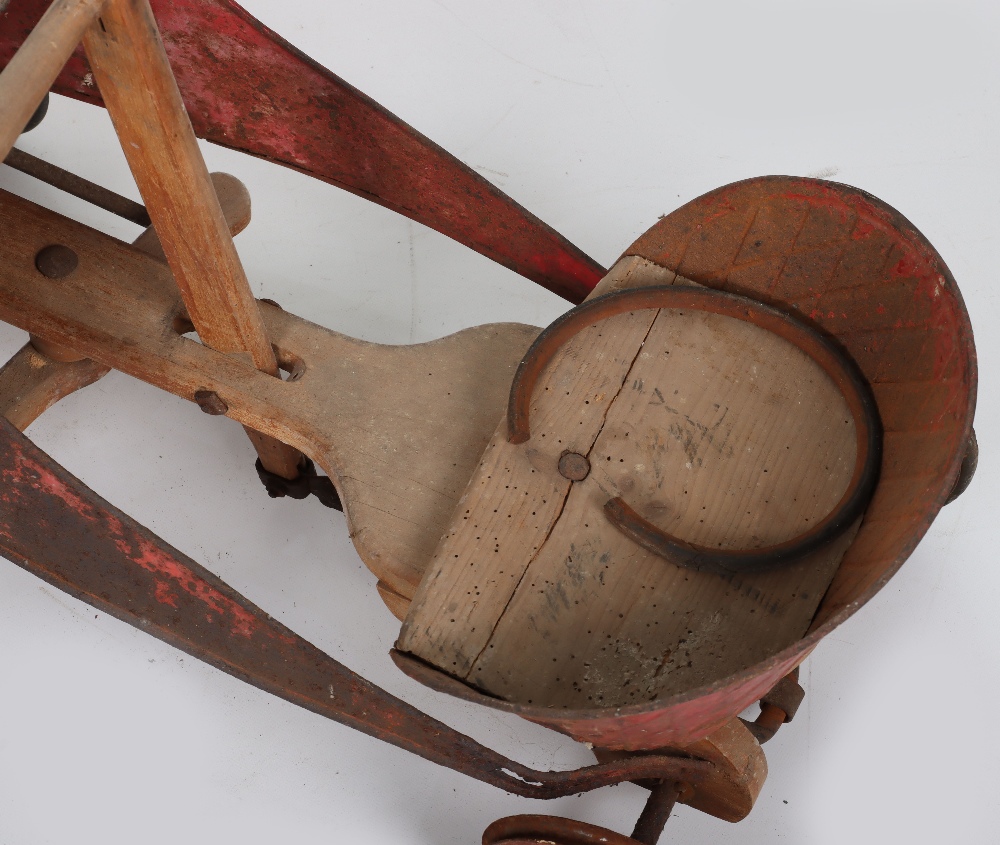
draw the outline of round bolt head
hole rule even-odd
[[[36,269],[44,276],[51,279],[57,279],[65,277],[72,273],[78,266],[78,256],[73,250],[63,244],[54,244],[43,248],[36,254],[35,261]]]
[[[225,415],[228,411],[228,405],[214,391],[206,390],[200,390],[195,393],[194,397],[195,401],[204,413],[211,415]]]
[[[560,458],[558,464],[558,469],[561,475],[569,480],[576,482],[584,480],[588,475],[590,471],[590,463],[586,456],[573,452],[565,452]]]

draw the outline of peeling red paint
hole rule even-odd
[[[603,717],[603,724],[575,722],[584,714],[563,714],[563,730],[579,738],[636,749],[651,732],[670,737],[701,728],[727,713],[764,676],[774,679],[874,595],[912,551],[953,488],[966,449],[975,407],[976,361],[970,324],[958,289],[941,257],[911,223],[881,201],[846,186],[789,177],[764,177],[727,186],[691,202],[662,220],[624,253],[642,257],[694,281],[790,308],[801,302],[810,320],[839,339],[855,358],[876,390],[882,415],[893,422],[893,433],[919,431],[920,455],[906,453],[918,438],[895,438],[886,444],[882,479],[909,484],[906,495],[888,497],[876,491],[877,520],[865,521],[822,603],[810,635],[740,675],[676,698],[651,703],[644,714],[632,707]],[[741,272],[739,285],[730,275],[747,229],[711,225],[722,208],[750,224],[764,208],[786,258],[795,253],[797,261],[758,262],[758,267],[781,266],[781,280]],[[803,205],[830,215],[838,223],[825,230],[825,240],[798,248],[787,236],[789,221],[800,220]],[[853,263],[846,266],[837,258],[819,285],[814,275],[840,243]],[[892,478],[915,464],[929,468],[923,475]],[[543,713],[518,711],[525,717],[552,724]],[[712,248],[698,251],[690,247],[708,242]]]
[[[600,265],[481,176],[334,74],[312,61],[230,0],[151,0],[162,38],[197,136],[290,167],[350,191],[437,230],[575,303],[581,301],[606,272]],[[0,18],[0,67],[4,67],[49,4],[50,0],[22,0],[9,6]],[[55,92],[97,105],[103,105],[81,49],[74,54],[52,88]]]
[[[170,584],[163,582],[157,582],[155,590],[155,599],[162,604],[166,604],[176,609],[178,606],[177,598],[172,589]]]
[[[235,635],[246,637],[253,635],[254,619],[247,611],[204,582],[162,549],[142,538],[127,540],[121,521],[109,514],[95,515],[91,506],[71,490],[46,468],[19,455],[17,459],[22,472],[27,472],[37,488],[57,498],[74,511],[89,514],[93,519],[102,518],[108,535],[122,554],[127,556],[136,564],[154,575],[167,577],[167,581],[158,581],[155,593],[156,600],[177,608],[176,589],[186,592],[218,614],[229,618],[231,632]]]
[[[867,238],[873,234],[877,229],[875,225],[869,220],[863,218],[859,218],[851,234],[851,239],[855,241],[859,241]]]
[[[676,776],[678,765],[689,767],[692,774],[706,771],[703,763],[647,756],[564,772],[537,772],[490,750],[378,688],[283,627],[198,564],[174,550],[85,487],[0,417],[0,474],[9,484],[0,491],[0,549],[9,558],[53,585],[241,679],[305,708],[431,760],[513,793],[536,798],[558,797],[629,780]],[[218,606],[231,625],[204,625],[217,617],[210,606]]]
[[[144,539],[140,539],[138,549],[122,549],[136,564],[149,572],[159,575],[165,575],[170,581],[161,583],[168,589],[176,588],[188,593],[214,612],[229,618],[231,631],[234,635],[249,637],[254,634],[255,624],[254,617],[236,602],[226,597],[218,590],[212,587],[162,549]],[[171,593],[173,600],[166,602],[176,607],[176,597]],[[158,588],[156,598],[160,601],[160,592]]]
[[[59,479],[45,467],[40,464],[21,454],[16,454],[14,458],[16,463],[17,472],[4,472],[5,483],[12,489],[17,480],[25,476],[33,480],[34,485],[50,495],[56,496],[70,508],[76,511],[86,512],[91,509],[86,502],[73,492],[60,483]]]

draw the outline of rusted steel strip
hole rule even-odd
[[[639,845],[636,840],[604,828],[567,818],[545,815],[516,815],[495,820],[484,832],[482,839],[483,845],[553,845]]]
[[[575,303],[582,301],[606,271],[596,262],[463,163],[353,87],[306,56],[229,0],[153,0],[152,4],[164,44],[197,136],[295,169],[365,197],[439,231]],[[0,20],[0,67],[4,66],[42,15],[48,0],[22,0],[9,6]],[[56,81],[53,91],[98,105],[103,104],[83,54],[78,51]]]
[[[665,757],[641,757],[564,772],[539,772],[508,759],[430,717],[365,680],[277,622],[212,574],[96,495],[6,422],[0,419],[0,548],[4,555],[52,585],[244,681],[309,710],[512,793],[532,798],[554,798],[629,780],[652,778],[698,782],[712,767],[703,761]]]
[[[143,205],[23,151],[13,148],[3,162],[10,167],[116,215],[144,227],[149,227],[151,223],[148,213]]]
[[[829,543],[854,523],[865,510],[877,484],[881,459],[882,431],[876,401],[867,382],[852,359],[830,340],[791,315],[746,297],[709,288],[678,286],[652,286],[616,292],[589,301],[561,316],[538,336],[519,366],[512,383],[507,412],[508,441],[517,444],[530,440],[530,401],[538,379],[562,346],[580,331],[612,316],[645,309],[688,309],[717,314],[748,322],[782,337],[811,358],[825,372],[843,396],[855,421],[857,454],[854,473],[846,491],[831,512],[808,531],[777,545],[727,551],[688,543],[652,525],[618,496],[608,501],[603,510],[611,523],[640,546],[683,567],[724,573],[766,570],[797,560]]]

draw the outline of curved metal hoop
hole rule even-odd
[[[831,512],[808,531],[782,543],[752,549],[724,550],[691,544],[652,525],[618,496],[606,503],[604,510],[610,522],[640,546],[677,564],[699,570],[723,573],[761,571],[787,564],[823,547],[845,531],[865,510],[877,484],[881,460],[882,430],[876,402],[869,386],[853,359],[831,340],[793,316],[751,299],[715,289],[683,286],[656,286],[616,292],[587,302],[563,315],[542,332],[528,351],[515,374],[508,403],[508,442],[523,443],[530,439],[529,406],[536,382],[560,348],[577,333],[607,318],[632,311],[651,309],[687,309],[718,314],[750,323],[782,337],[812,359],[828,375],[843,396],[855,422],[857,453],[854,473],[846,491]]]

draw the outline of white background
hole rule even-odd
[[[997,296],[993,290],[1000,205],[999,7],[992,2],[574,2],[570,0],[355,2],[250,0],[247,7],[271,27],[465,161],[605,265],[665,212],[721,184],[761,174],[818,175],[864,188],[904,212],[940,250],[962,288],[977,335],[981,376],[977,429],[983,450],[978,477],[964,497],[944,511],[910,560],[877,599],[825,640],[803,668],[807,698],[796,721],[767,746],[771,774],[752,816],[733,826],[681,807],[666,829],[664,843],[995,843],[1000,777],[997,525]],[[629,785],[547,803],[518,799],[413,757],[250,688],[44,585],[13,565],[0,565],[0,843],[367,843],[473,845],[493,818],[520,812],[552,812],[629,832],[646,793]],[[252,449],[236,424],[114,373],[48,412],[28,433],[73,473],[334,657],[439,718],[531,766],[562,769],[589,761],[586,750],[543,728],[434,695],[401,675],[386,656],[398,630],[348,541],[342,517],[315,502],[269,501],[254,476]],[[237,241],[256,292],[318,323],[369,340],[399,344],[431,339],[476,323],[509,320],[545,325],[567,307],[561,300],[429,230],[317,181],[206,145],[210,167],[239,175],[255,197],[254,223]],[[136,195],[104,110],[56,99],[44,124],[21,142],[23,148],[132,196]],[[2,168],[0,185],[130,240],[135,228]],[[25,341],[22,332],[0,326],[0,355],[9,356]]]

